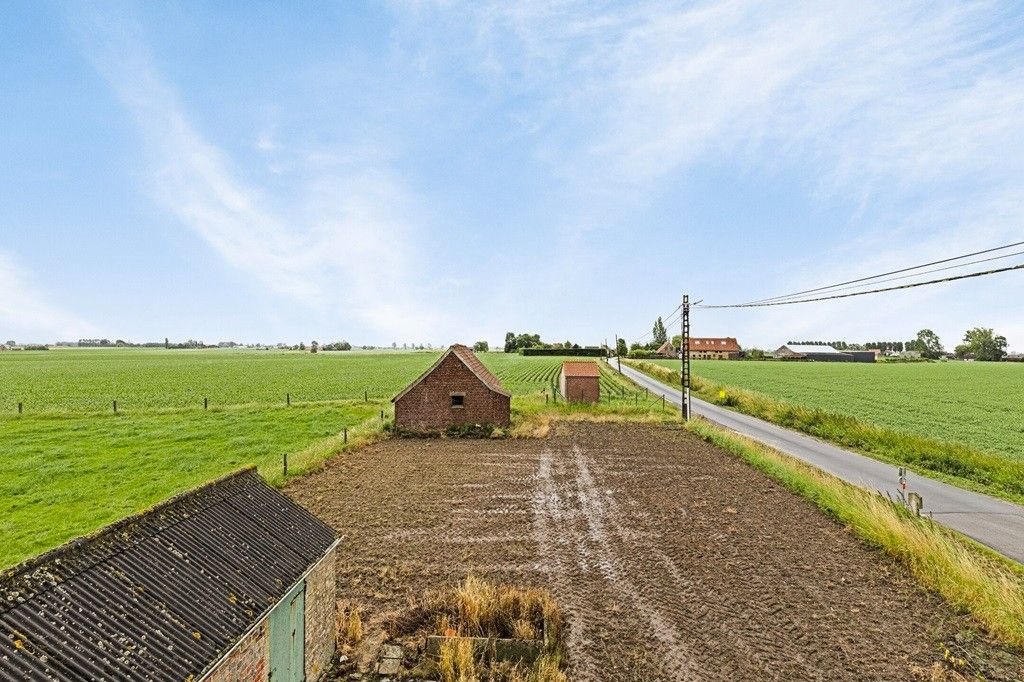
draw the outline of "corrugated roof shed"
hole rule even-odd
[[[562,370],[565,376],[580,377],[600,377],[600,371],[597,363],[592,361],[563,361]]]
[[[335,543],[335,532],[304,509],[267,485],[251,467],[165,502],[146,513],[125,520],[31,560],[0,575],[0,680],[128,680],[179,681],[202,677]]]
[[[459,358],[489,389],[503,395],[511,397],[511,395],[496,376],[484,365],[470,348],[461,344],[453,344],[427,370],[392,399],[395,402],[417,385],[437,368],[445,358],[452,354]]]

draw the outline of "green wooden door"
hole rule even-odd
[[[270,679],[274,682],[301,682],[305,681],[304,668],[304,603],[305,581],[298,583],[270,615],[269,631],[270,649]]]

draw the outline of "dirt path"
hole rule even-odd
[[[335,460],[323,471],[290,484],[288,492],[347,536],[339,564],[339,595],[363,603],[372,621],[426,589],[457,582],[470,572],[499,581],[545,586],[553,591],[569,623],[567,649],[573,680],[910,680],[913,666],[927,668],[942,658],[941,646],[967,631],[970,624],[923,590],[901,568],[860,543],[810,505],[731,456],[682,432],[662,427],[580,424],[560,426],[550,439],[526,441],[388,441]],[[993,679],[1024,679],[1021,660],[974,638],[964,644],[970,660]]]

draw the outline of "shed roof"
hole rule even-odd
[[[447,349],[427,370],[398,394],[392,398],[392,402],[397,401],[421,382],[428,376],[450,355],[454,355],[484,383],[490,390],[506,396],[511,397],[511,395],[496,376],[484,365],[470,348],[461,344],[454,344]]]
[[[565,376],[580,377],[600,377],[600,370],[598,364],[593,361],[564,361],[562,367],[562,371]]]
[[[148,511],[67,544],[0,574],[0,680],[49,680],[63,682],[97,679],[176,681],[200,678],[226,654],[336,542],[335,532],[295,502],[268,486],[251,467],[176,497]]]

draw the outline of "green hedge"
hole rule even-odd
[[[554,348],[525,348],[519,350],[519,354],[526,356],[572,356],[595,357],[603,357],[607,354],[603,348],[582,348],[576,349]]]

